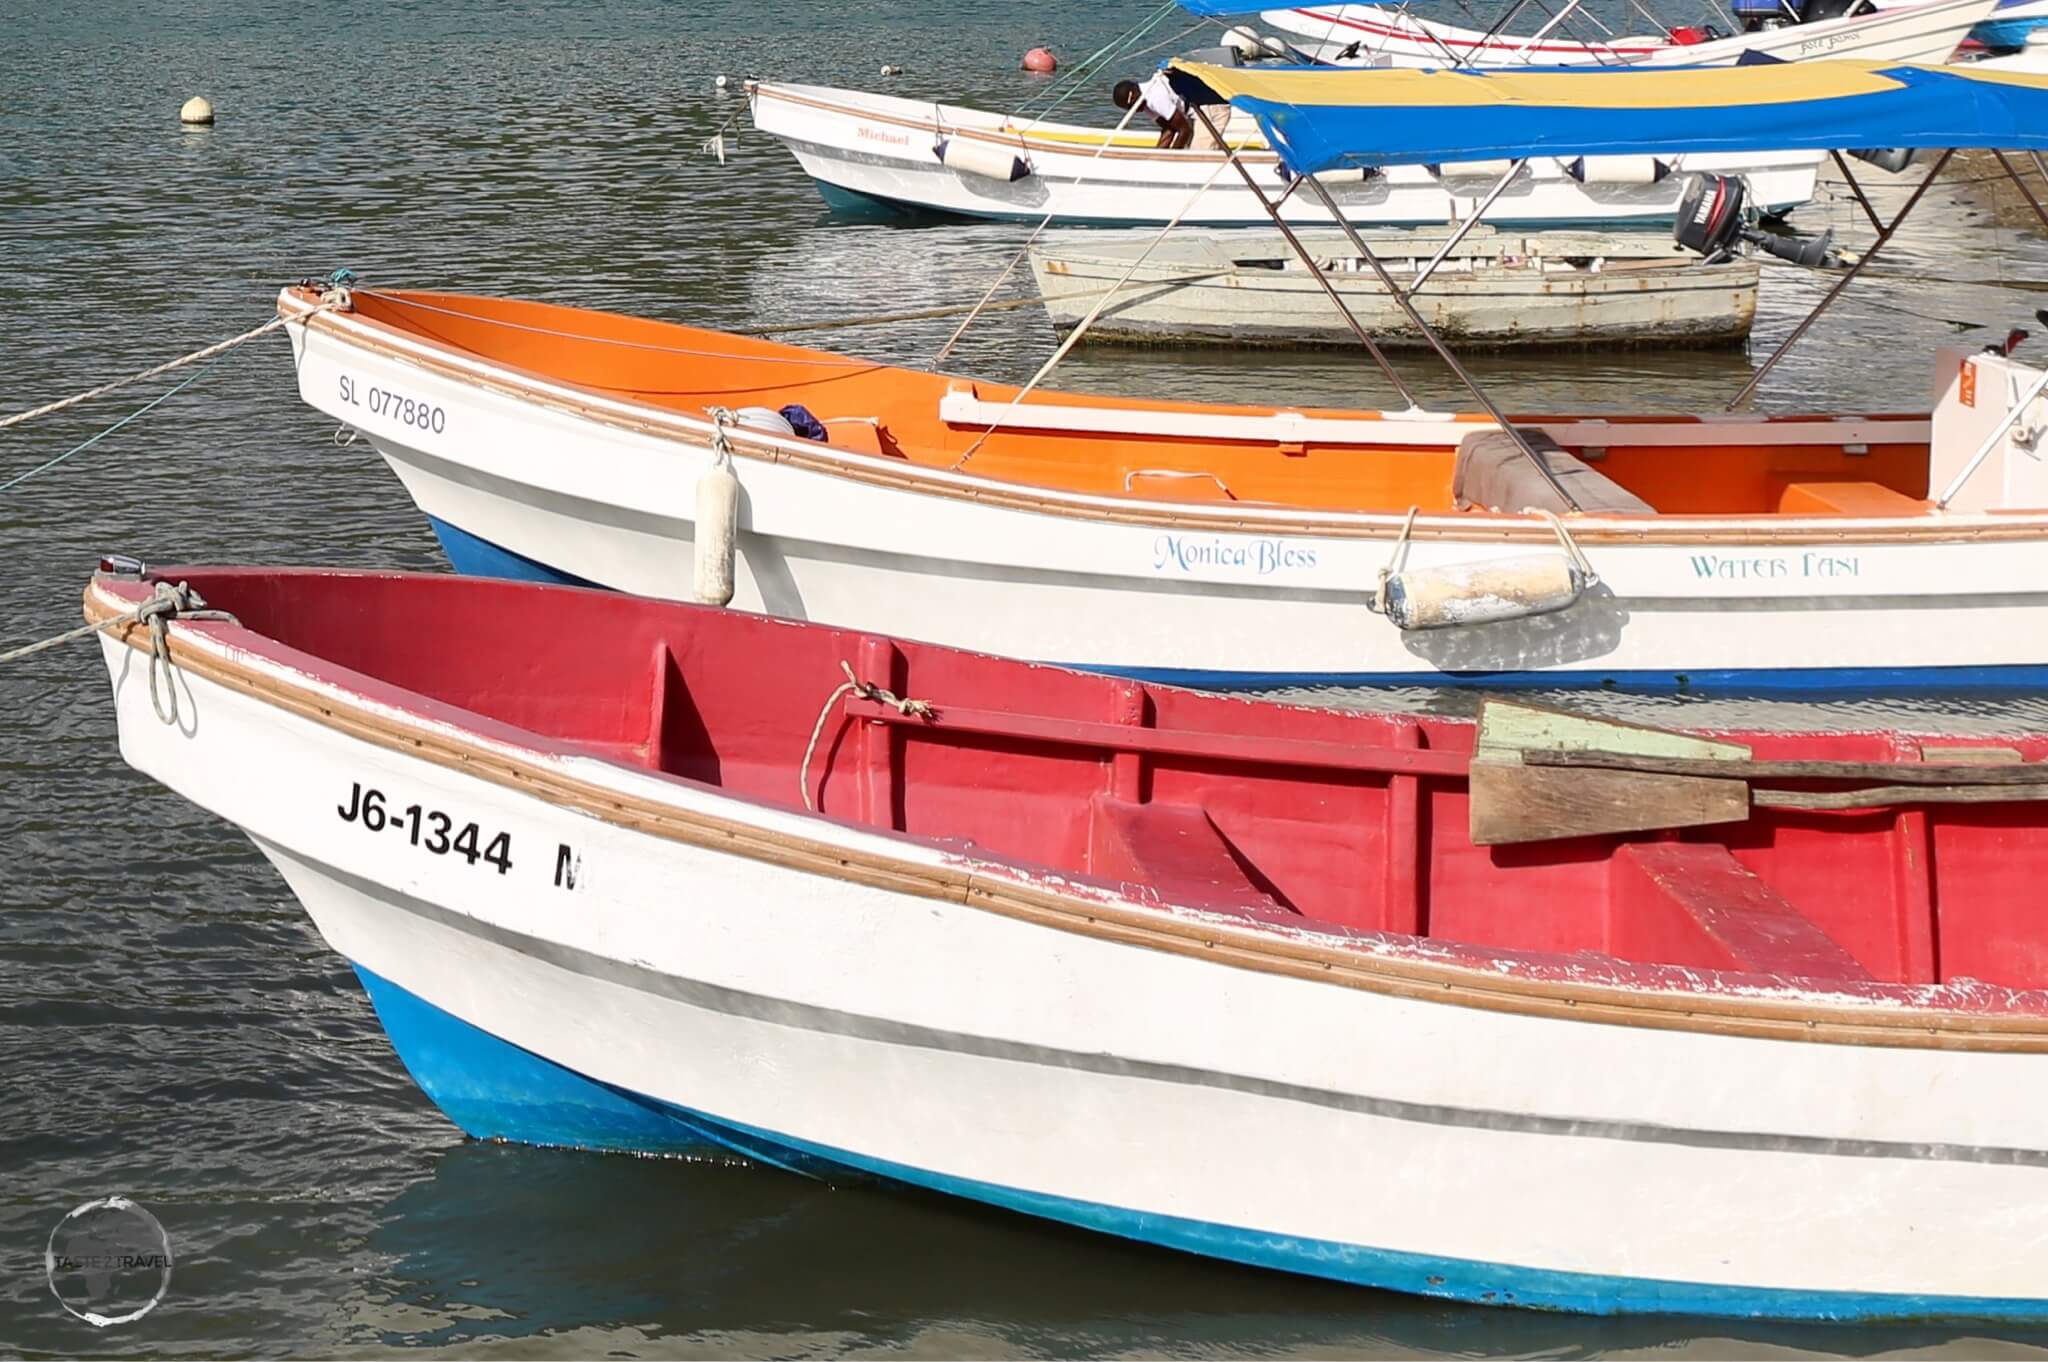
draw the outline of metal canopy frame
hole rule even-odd
[[[1413,305],[1412,290],[1402,290],[1324,186],[1314,175],[1296,177],[1296,186],[1307,185],[1403,312],[1439,357],[1534,466],[1562,503],[1574,511],[1583,510],[1546,462],[1445,345]],[[1350,311],[1321,268],[1260,187],[1235,148],[1224,141],[1203,105],[1191,102],[1187,106],[1217,144],[1301,260],[1382,369],[1412,407],[1419,405],[1384,355]],[[1484,201],[1489,205],[1520,170],[1523,162],[1517,159]],[[1441,254],[1446,254],[1480,218],[1476,211],[1460,228]]]

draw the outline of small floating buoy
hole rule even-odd
[[[193,126],[213,125],[215,118],[214,110],[209,100],[201,96],[194,96],[185,101],[181,107],[179,116],[182,124]]]
[[[718,74],[714,80],[714,86],[716,89],[723,90],[727,88],[729,84],[729,77],[724,74]]]
[[[1056,57],[1049,49],[1041,46],[1031,49],[1025,53],[1022,59],[1022,68],[1030,72],[1044,74],[1051,73],[1057,70],[1058,64]]]
[[[885,64],[880,67],[880,75],[884,77],[897,76],[903,74],[904,69],[901,65]]]

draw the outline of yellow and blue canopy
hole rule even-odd
[[[1228,102],[1253,114],[1290,172],[1309,175],[1342,168],[1525,157],[1688,153],[1912,147],[2048,150],[2048,76],[1971,69],[1831,60],[1711,68],[1367,69],[1226,67],[1176,60],[1169,67],[1181,95],[1197,103]]]

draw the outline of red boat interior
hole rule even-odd
[[[1067,876],[1141,887],[1166,904],[1420,936],[1513,952],[1580,953],[1787,977],[1925,983],[1970,978],[2019,987],[2048,986],[2048,924],[2033,893],[2048,870],[2048,803],[2019,801],[1822,812],[1756,808],[1744,823],[1488,847],[1471,843],[1464,764],[1475,734],[1467,721],[1301,708],[1139,684],[812,625],[612,594],[447,576],[178,568],[211,605],[234,612],[247,629],[360,676],[344,680],[389,701],[394,687],[617,761],[780,807],[802,809],[798,772],[823,709],[809,785],[825,816]],[[1957,744],[1868,734],[1743,735],[1758,758],[1936,761]],[[845,663],[860,680],[931,707],[924,715],[839,689]],[[2048,758],[2048,738],[2000,740],[1998,757]]]

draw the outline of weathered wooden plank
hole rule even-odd
[[[1749,790],[1741,780],[1623,771],[1564,769],[1481,759],[1470,766],[1470,836],[1475,845],[1499,845],[1593,835],[1704,825],[1746,820],[1750,812]]]

